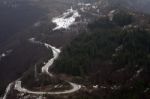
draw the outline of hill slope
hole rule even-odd
[[[149,74],[150,69],[149,67],[150,63],[149,59],[150,51],[150,31],[145,27],[140,26],[140,23],[136,24],[135,19],[135,16],[128,14],[130,12],[124,12],[120,11],[115,14],[111,22],[108,17],[101,18],[93,23],[88,24],[89,29],[90,29],[88,33],[83,33],[71,42],[63,51],[59,59],[55,63],[55,69],[54,67],[55,72],[70,75],[77,76],[72,79],[83,84],[87,87],[86,91],[84,90],[82,94],[76,95],[79,96],[72,99],[75,99],[83,98],[88,97],[85,99],[100,99],[98,98],[107,99],[138,99],[142,98],[146,99],[150,98],[149,94],[150,80],[149,81],[150,72]],[[95,91],[90,92],[91,88],[88,87],[92,85],[97,85],[98,89]],[[147,27],[149,24],[144,23]],[[134,20],[131,21],[130,17]],[[89,94],[88,96],[86,92]]]

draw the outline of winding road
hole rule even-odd
[[[4,95],[3,99],[7,99],[7,96],[10,90],[11,90],[11,87],[14,83],[14,89],[22,93],[26,93],[30,94],[41,95],[45,94],[47,95],[66,94],[72,93],[78,91],[81,87],[82,86],[68,81],[65,82],[68,82],[72,87],[72,89],[62,91],[52,92],[35,91],[32,91],[23,87],[22,88],[22,84],[21,80],[16,80],[13,84],[13,82],[9,84],[7,88],[6,87],[6,91]],[[49,72],[49,68],[53,65],[54,62],[58,57],[61,51],[62,50],[58,49],[55,47],[49,44],[40,42],[38,40],[39,44],[45,45],[43,46],[47,47],[45,48],[52,49],[53,54],[53,58],[52,58],[43,66],[41,71],[43,72],[41,73],[45,73],[51,77],[53,77],[53,74]],[[36,43],[38,42],[33,40],[32,43],[34,42]]]
[[[48,92],[36,91],[32,91],[23,87],[22,85],[22,81],[19,79],[15,81],[9,84],[6,89],[5,93],[3,97],[3,99],[7,99],[7,97],[9,93],[13,86],[14,86],[14,89],[22,93],[26,93],[30,94],[41,95],[45,94],[48,95],[48,94],[50,95],[55,94],[53,95],[58,94],[67,94],[72,93],[78,91],[81,87],[82,86],[68,81],[64,81],[68,83],[72,86],[72,89],[68,90],[53,92]],[[52,30],[55,30],[63,28],[67,29],[71,25],[74,23],[76,18],[80,16],[77,10],[73,10],[72,6],[71,9],[68,9],[67,12],[63,13],[63,17],[59,17],[53,18],[52,22],[56,24],[58,26]],[[61,50],[49,44],[40,42],[41,41],[36,41],[35,38],[31,38],[28,40],[32,43],[43,45],[47,48],[52,50],[53,54],[53,58],[49,59],[49,61],[42,67],[41,72],[44,74],[46,74],[50,76],[50,77],[54,77],[54,75],[53,74],[49,72],[50,67],[52,66],[54,62],[58,57],[61,52]],[[73,15],[67,18],[64,17],[67,17],[69,15],[71,14],[69,13],[73,13]]]

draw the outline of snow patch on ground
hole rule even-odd
[[[3,52],[0,56],[0,60],[6,56],[5,52],[4,54]]]
[[[92,8],[95,9],[98,7],[95,5],[93,5]]]
[[[97,89],[99,86],[98,85],[94,85],[93,88]]]
[[[108,14],[109,20],[112,21],[113,20],[114,14],[116,11],[117,10],[111,10]]]
[[[141,68],[140,69],[136,71],[136,72],[130,80],[132,80],[140,75],[140,73],[145,69]]]
[[[77,10],[73,10],[72,6],[71,8],[67,10],[67,11],[63,13],[64,14],[58,17],[53,18],[52,21],[54,23],[57,25],[53,30],[66,29],[68,29],[73,23],[74,25],[74,23],[76,19],[76,18],[80,17],[80,15],[78,11]]]
[[[78,3],[79,6],[91,6],[91,3]]]
[[[78,3],[78,7],[79,6],[81,11],[84,12],[88,11],[87,12],[89,11],[87,10],[93,9],[97,9],[97,4],[85,3]]]
[[[5,57],[6,55],[7,54],[3,53],[2,52],[1,57]]]
[[[0,53],[0,61],[3,57],[4,58],[10,54],[13,50],[9,49],[11,50],[7,50],[7,51],[2,53],[1,55]]]
[[[38,41],[33,37],[28,39],[31,43],[40,44],[44,44],[42,42]]]
[[[138,70],[137,70],[135,75],[134,76],[134,77],[138,77],[143,70],[143,68],[142,68]]]

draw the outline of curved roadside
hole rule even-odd
[[[18,80],[18,81],[15,82],[15,84],[14,89],[20,92],[31,94],[41,95],[42,94],[48,94],[46,95],[50,94],[48,95],[59,94],[67,94],[72,93],[79,90],[81,87],[82,86],[68,81],[67,81],[72,87],[72,89],[62,91],[52,92],[48,92],[36,91],[32,91],[22,87],[22,82]],[[42,68],[42,73],[45,73],[51,77],[53,77],[53,74],[49,72],[49,68],[53,65],[55,59],[56,60],[57,59],[61,51],[62,50],[58,49],[57,48],[46,43],[41,43],[45,45],[44,46],[48,48],[48,49],[51,48],[53,53],[53,58],[50,59]]]
[[[36,91],[32,91],[22,87],[21,85],[21,81],[16,81],[15,84],[15,90],[19,91],[19,92],[31,94],[40,95],[46,94],[47,95],[53,95],[66,94],[72,93],[78,91],[81,87],[81,85],[78,85],[74,83],[70,82],[68,82],[72,87],[72,89],[68,90],[54,92],[50,92]]]

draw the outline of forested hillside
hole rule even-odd
[[[135,25],[135,16],[132,15],[126,12],[119,11],[119,12],[115,14],[112,21],[109,20],[107,16],[99,19],[94,22],[89,24],[88,27],[90,30],[90,32],[80,34],[77,38],[76,38],[65,48],[64,48],[62,53],[58,59],[55,63],[55,68],[53,69],[59,73],[61,73],[81,77],[76,79],[78,82],[78,80],[85,84],[90,83],[99,85],[99,89],[96,92],[90,93],[90,96],[87,95],[83,96],[83,92],[81,96],[79,95],[78,99],[97,99],[101,98],[108,99],[141,99],[140,97],[146,99],[150,98],[149,93],[146,89],[150,87],[149,81],[150,61],[150,32],[144,27],[139,27],[140,23],[137,25]]]

